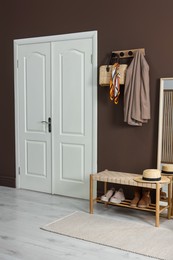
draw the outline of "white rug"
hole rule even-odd
[[[88,241],[116,248],[135,253],[152,257],[160,259],[173,260],[173,225],[169,225],[169,228],[160,226],[159,228],[146,224],[137,223],[130,221],[120,221],[115,219],[104,217],[98,215],[81,212],[75,212],[63,218],[57,220],[43,227],[44,230]]]

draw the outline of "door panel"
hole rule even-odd
[[[20,186],[21,188],[45,192],[51,192],[51,135],[48,131],[48,127],[46,123],[42,123],[42,121],[47,121],[48,117],[50,117],[50,43],[45,43],[43,44],[33,44],[21,45],[18,50],[18,76],[19,98],[19,117],[20,155]]]
[[[26,160],[27,166],[26,171],[26,175],[34,176],[38,177],[37,176],[47,177],[46,166],[46,142],[30,141],[26,141],[25,144]],[[40,162],[44,162],[42,163],[40,165]]]
[[[83,134],[84,126],[84,79],[84,70],[83,66],[84,62],[84,53],[75,50],[71,50],[64,53],[60,56],[60,67],[62,74],[60,83],[61,91],[61,108],[62,114],[61,112],[62,124],[62,134]]]
[[[54,124],[53,128],[54,134],[53,138],[54,148],[54,172],[56,172],[54,179],[54,192],[58,194],[82,198],[89,198],[89,175],[92,171],[92,142],[93,144],[92,128],[93,124],[92,119],[93,108],[92,97],[93,93],[92,78],[92,65],[91,61],[92,51],[92,39],[82,39],[80,40],[73,40],[57,42],[52,43],[52,79],[54,94],[53,92],[54,120]]]
[[[45,65],[46,59],[45,55],[34,51],[29,54],[28,57],[24,57],[24,82],[25,108],[26,115],[25,115],[27,126],[27,131],[40,131],[38,132],[45,130],[45,126],[42,124],[38,124],[38,122],[41,118],[45,119],[46,107],[46,102],[45,98],[46,92],[46,76]],[[27,48],[28,50],[28,45]]]
[[[61,147],[60,156],[62,160],[62,167],[63,171],[61,171],[61,174],[60,179],[63,181],[68,181],[83,182],[84,180],[84,166],[83,168],[84,162],[84,147],[83,145],[69,144],[62,144],[60,145]],[[73,169],[73,175],[70,175],[69,172],[71,172],[71,169]],[[70,161],[69,159],[70,157]]]

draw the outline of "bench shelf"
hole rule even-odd
[[[105,202],[103,201],[98,197],[95,201],[99,203],[104,204],[106,206],[110,205],[112,206],[116,206],[129,208],[137,210],[146,211],[155,212],[156,210],[156,204],[150,204],[148,207],[144,208],[140,208],[136,206],[137,207],[133,206],[133,208],[130,204],[131,202],[132,201],[127,199],[125,200],[120,203]],[[168,205],[164,206],[160,205],[159,208],[159,213],[163,212],[166,209],[168,209]]]

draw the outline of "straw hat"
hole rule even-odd
[[[161,171],[157,169],[147,169],[143,171],[143,175],[142,179],[146,181],[160,181],[161,179]]]
[[[135,181],[144,182],[154,182],[159,181],[163,182],[164,180],[164,175],[162,178],[161,173],[161,171],[157,169],[147,169],[143,171],[143,175],[139,177],[134,178]]]
[[[162,168],[162,173],[167,174],[169,175],[170,173],[170,175],[173,174],[173,165],[167,164],[165,165],[163,165]]]

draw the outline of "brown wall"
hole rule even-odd
[[[0,152],[1,156],[0,165],[0,185],[15,186],[15,146],[14,123],[14,94],[13,71],[13,40],[22,38],[62,34],[66,33],[96,30],[98,31],[98,65],[104,64],[106,55],[113,50],[118,50],[138,48],[144,47],[146,51],[146,58],[150,67],[151,97],[151,110],[152,118],[149,123],[140,127],[133,127],[129,126],[123,122],[123,86],[121,89],[121,94],[120,103],[116,106],[109,101],[108,88],[104,88],[98,87],[98,170],[108,169],[131,172],[142,172],[144,168],[156,167],[157,145],[158,108],[159,90],[159,78],[173,76],[173,36],[172,32],[173,18],[172,12],[173,8],[173,4],[172,0],[143,1],[135,0],[130,1],[122,0],[89,0],[85,1],[77,0],[69,1],[47,0],[15,0],[11,1],[7,0],[1,3],[0,14],[0,107],[0,133],[1,139]]]

